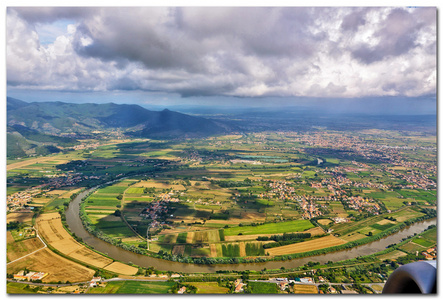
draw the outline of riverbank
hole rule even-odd
[[[82,193],[75,198],[70,204],[66,212],[66,221],[71,231],[85,243],[89,245],[93,248],[117,260],[138,265],[144,267],[153,267],[159,270],[192,273],[213,273],[219,271],[228,270],[241,271],[248,270],[277,269],[283,266],[290,268],[301,266],[313,260],[323,263],[330,261],[337,261],[375,253],[385,249],[388,245],[398,243],[403,238],[412,234],[420,232],[437,221],[430,220],[418,222],[410,226],[404,226],[398,229],[395,233],[385,237],[379,237],[379,239],[356,247],[355,245],[338,251],[333,249],[327,250],[334,251],[306,257],[306,254],[297,254],[297,258],[282,256],[281,258],[265,261],[252,261],[243,263],[231,264],[196,264],[191,261],[187,263],[170,260],[166,260],[161,258],[134,253],[110,244],[101,240],[85,230],[79,216],[80,209],[79,206],[86,194]]]

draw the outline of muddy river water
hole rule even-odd
[[[153,267],[158,270],[189,273],[213,273],[219,270],[233,270],[240,271],[247,270],[278,269],[282,267],[289,268],[293,268],[305,265],[309,261],[324,263],[331,261],[339,261],[354,258],[360,256],[369,255],[384,250],[388,245],[398,243],[404,238],[415,233],[419,233],[425,229],[430,225],[435,225],[437,220],[434,219],[418,222],[395,233],[382,239],[350,249],[328,253],[326,254],[294,259],[285,261],[271,261],[259,263],[225,264],[204,265],[175,262],[147,256],[134,253],[112,245],[97,238],[85,230],[79,216],[79,205],[88,192],[86,191],[77,196],[70,204],[66,212],[66,217],[67,223],[71,231],[77,236],[83,239],[83,242],[114,259],[127,263],[133,263],[142,267]]]

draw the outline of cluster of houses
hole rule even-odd
[[[243,292],[246,285],[247,284],[243,283],[242,279],[236,279],[234,283],[235,289],[234,287],[234,292],[237,293]]]
[[[379,214],[381,209],[380,205],[372,199],[366,198],[366,199],[360,196],[352,196],[350,197],[346,197],[346,202],[350,208],[360,212],[365,211],[367,211],[375,215]]]
[[[437,246],[430,248],[425,251],[424,251],[420,254],[424,255],[427,260],[436,260],[437,258]]]
[[[32,201],[32,197],[40,193],[40,191],[36,189],[32,189],[34,190],[30,190],[18,192],[11,195],[7,196],[7,211],[9,212],[21,210],[23,206],[31,202]]]
[[[351,137],[335,135],[313,134],[299,136],[294,140],[306,143],[307,145],[324,148],[350,150],[356,154],[369,159],[376,159],[387,164],[382,169],[409,182],[412,185],[404,186],[407,188],[414,188],[427,189],[436,187],[436,182],[428,178],[436,175],[436,163],[425,164],[406,161],[401,153],[405,147],[380,145],[366,142],[357,137]],[[359,168],[341,167],[343,172],[356,172],[368,170],[370,166],[363,163],[355,162],[351,162]],[[411,171],[407,173],[397,172],[389,168],[388,165],[397,165]],[[422,148],[424,147],[406,147],[413,150],[416,148]],[[425,148],[427,150],[434,150],[434,148]]]
[[[32,281],[41,280],[49,274],[50,273],[38,272],[37,272],[21,270],[18,273],[13,275],[14,279],[19,280]]]
[[[160,217],[167,215],[169,211],[167,203],[172,202],[179,202],[180,200],[171,196],[175,194],[172,192],[168,193],[163,193],[158,196],[161,200],[149,203],[149,205],[143,209],[139,216],[144,218],[154,220],[151,224],[153,228],[157,227],[161,224],[164,224],[164,222],[160,221]]]

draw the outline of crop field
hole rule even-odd
[[[273,256],[280,255],[298,253],[322,249],[328,247],[337,246],[345,243],[345,241],[341,239],[335,237],[331,235],[312,240],[284,246],[267,249],[266,252]]]
[[[425,239],[432,242],[437,242],[437,227],[434,227],[421,234],[420,236]]]
[[[408,254],[404,252],[399,250],[395,250],[388,253],[378,256],[376,257],[380,260],[383,261],[387,259],[391,260],[395,260],[400,257],[406,256]]]
[[[236,227],[228,228],[224,230],[225,236],[230,236],[242,234],[242,235],[255,234],[270,234],[294,232],[301,232],[314,227],[309,220],[297,220],[293,221],[277,223],[271,223],[262,225],[254,226],[248,226]]]
[[[310,285],[296,284],[293,286],[293,290],[295,294],[318,294],[318,288],[314,285]]]
[[[409,220],[413,218],[419,217],[424,215],[423,213],[412,210],[413,209],[406,208],[387,215],[388,216],[395,218],[398,222],[403,222],[407,220]]]
[[[8,212],[7,222],[16,221],[20,224],[10,224],[7,233],[7,263],[8,274],[24,268],[51,273],[44,281],[88,281],[99,268],[100,276],[117,276],[134,279],[140,270],[140,278],[146,279],[144,269],[124,264],[90,249],[70,236],[63,227],[60,216],[71,196],[82,189],[109,182],[113,184],[99,188],[82,203],[81,210],[87,214],[88,229],[98,229],[102,235],[113,238],[112,244],[143,253],[147,247],[156,257],[174,261],[174,265],[184,262],[199,264],[240,264],[253,261],[280,260],[277,256],[314,251],[364,239],[388,231],[402,222],[434,213],[429,208],[436,208],[435,141],[429,142],[423,136],[418,143],[404,132],[378,131],[371,133],[358,133],[307,126],[307,132],[302,129],[294,131],[283,126],[281,131],[253,132],[215,137],[113,144],[34,159],[8,163],[7,194],[22,190],[32,194],[32,201],[26,204],[36,208],[32,213]],[[90,289],[88,293],[133,294],[169,293],[175,283],[163,281],[112,281]],[[397,249],[378,256],[374,264],[384,260],[409,259],[406,253],[415,254],[435,245],[437,228],[433,228]],[[232,291],[202,274],[192,274],[210,282],[185,282],[196,287],[198,294],[224,294]],[[16,235],[30,224],[34,213],[39,214],[34,223],[40,235],[50,248],[46,250],[37,238],[22,239]],[[276,283],[249,281],[247,287],[255,294],[282,293]],[[317,294],[315,285],[297,284],[286,291],[298,294]],[[329,271],[337,281],[352,282],[352,278],[334,266]],[[358,257],[350,272],[366,268],[375,274],[372,263],[362,263]],[[275,270],[264,270],[265,262],[261,272],[251,272],[251,278],[257,279],[275,275]],[[301,241],[283,233],[310,233],[311,237]],[[369,280],[382,281],[378,276],[361,275],[357,281]],[[226,283],[225,279],[245,273],[216,274]],[[280,270],[282,278],[297,270]],[[149,227],[150,242],[143,240]],[[8,209],[15,210],[14,204],[8,203]],[[393,266],[385,264],[391,273]],[[281,267],[288,267],[282,260]]]
[[[411,242],[406,243],[398,248],[404,251],[415,255],[417,250],[419,252],[426,251],[427,247],[422,246],[418,244],[414,243],[410,241]]]
[[[435,243],[432,242],[422,238],[416,238],[412,240],[413,243],[418,244],[422,246],[427,248],[433,246]]]
[[[252,293],[255,294],[276,294],[280,291],[275,283],[261,282],[257,282],[249,281],[247,284],[249,285]]]
[[[90,294],[166,294],[173,287],[174,283],[172,282],[159,282],[151,281],[147,282],[139,281],[116,281],[114,282],[108,282],[105,287],[99,287],[91,289],[87,292]]]
[[[129,275],[134,275],[138,272],[138,268],[130,266],[129,265],[118,262],[113,262],[105,267],[104,269],[118,274]]]
[[[32,221],[32,219],[33,213],[29,212],[14,212],[6,215],[6,221],[7,223],[11,222],[28,223]]]
[[[53,247],[62,253],[75,259],[87,264],[102,268],[112,263],[112,260],[101,255],[91,250],[80,244],[71,237],[62,226],[61,219],[57,216],[57,212],[46,217],[47,220],[41,219],[37,221],[38,225],[39,231],[43,238]]]
[[[53,252],[46,248],[15,262],[7,265],[7,273],[15,273],[26,268],[32,270],[49,273],[49,275],[43,278],[43,282],[64,282],[68,281],[73,282],[78,282],[90,280],[94,274],[95,271],[54,254]]]
[[[225,287],[219,286],[217,282],[186,282],[183,284],[195,286],[197,289],[197,294],[225,294],[229,292],[229,289]]]
[[[44,247],[43,243],[37,238],[33,238],[25,240],[19,241],[15,241],[8,231],[7,236],[7,261],[13,261],[19,258],[38,250]]]

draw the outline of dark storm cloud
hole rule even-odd
[[[398,56],[406,53],[418,45],[416,41],[420,29],[423,25],[422,21],[416,19],[413,14],[410,13],[403,9],[394,9],[382,23],[384,25],[374,34],[374,38],[379,40],[378,44],[374,46],[363,44],[352,52],[352,55],[356,58],[367,64],[382,60],[391,56]]]
[[[341,24],[341,28],[346,31],[352,31],[354,32],[358,30],[358,27],[364,25],[366,22],[365,17],[368,10],[369,9],[363,8],[365,9],[360,9],[353,11],[344,17],[342,22]]]
[[[60,19],[75,19],[88,17],[92,16],[96,13],[97,9],[90,7],[11,7],[7,10],[13,10],[17,12],[20,16],[28,22],[33,23],[46,23],[53,22]]]
[[[358,97],[365,95],[394,95],[401,93],[414,96],[435,91],[436,72],[435,61],[436,30],[435,9],[372,8],[238,7],[203,8],[195,7],[178,8],[170,7],[111,7],[107,8],[8,8],[8,33],[7,58],[8,84],[65,90],[152,90],[180,94],[184,96],[219,95],[244,97],[273,96]],[[44,45],[40,44],[38,24],[50,25],[60,19],[73,20],[63,35],[53,37],[54,42]],[[422,85],[413,84],[410,90],[399,82],[424,82]]]

